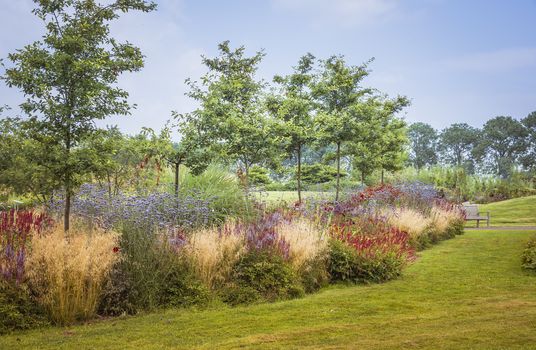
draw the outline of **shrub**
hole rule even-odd
[[[355,264],[357,260],[357,254],[355,250],[347,244],[337,239],[331,239],[329,243],[329,248],[328,271],[331,282],[346,281],[351,282],[355,281]]]
[[[99,312],[104,315],[134,314],[142,310],[148,310],[163,306],[184,306],[203,303],[209,298],[207,289],[201,285],[199,280],[195,278],[193,273],[187,262],[182,256],[180,252],[186,243],[186,239],[180,232],[172,236],[148,232],[140,228],[124,226],[122,230],[119,246],[123,257],[114,267],[105,285],[101,302],[99,306]]]
[[[330,261],[337,261],[336,265],[330,266],[330,270],[335,272],[334,279],[349,280],[357,283],[382,282],[392,279],[400,275],[402,270],[408,262],[415,258],[413,250],[409,242],[409,235],[395,228],[390,228],[390,230],[372,235],[363,234],[352,225],[347,225],[342,229],[338,229],[332,232],[333,237],[345,243],[350,247],[355,250],[355,254],[350,254],[347,247],[332,244],[330,253],[336,256],[330,257]]]
[[[262,167],[258,166],[254,166],[249,169],[248,176],[248,180],[251,185],[266,185],[271,183],[271,181],[268,175],[268,170]]]
[[[32,290],[38,295],[38,300],[45,308],[51,320],[58,324],[69,324],[75,321],[88,319],[94,316],[101,293],[103,283],[112,266],[119,258],[117,247],[117,235],[96,229],[90,233],[71,229],[67,237],[60,226],[55,226],[49,231],[33,238],[31,254],[28,259],[28,276]]]
[[[304,294],[303,287],[300,285],[299,278],[290,265],[279,255],[264,251],[259,251],[255,250],[246,253],[239,259],[233,268],[231,279],[232,285],[227,294],[221,298],[226,302],[235,304],[242,300],[252,301],[261,298],[267,301],[272,301],[299,297]]]
[[[22,285],[15,285],[7,282],[0,279],[0,334],[8,333],[15,330],[30,329],[48,324],[44,311],[35,301],[30,295],[28,290]]]
[[[301,168],[301,179],[304,184],[318,184],[328,182],[336,178],[337,174],[336,168],[332,166],[318,163],[310,164],[303,164]],[[340,174],[342,178],[348,175],[344,171]]]
[[[522,254],[522,264],[523,268],[530,270],[536,271],[536,236],[535,236],[528,242]]]

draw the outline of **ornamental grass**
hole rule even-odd
[[[70,324],[76,321],[91,319],[95,314],[103,283],[112,266],[119,258],[119,252],[117,246],[117,234],[99,229],[88,232],[80,228],[73,228],[66,234],[63,230],[61,225],[55,225],[50,229],[33,237],[32,248],[27,261],[27,272],[31,288],[38,296],[38,300],[46,309],[52,322],[62,325]]]

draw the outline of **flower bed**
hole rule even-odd
[[[74,211],[85,220],[74,220],[74,228],[66,238],[61,233],[61,229],[53,225],[43,232],[38,221],[23,225],[24,219],[20,221],[22,232],[41,232],[32,241],[32,249],[26,252],[30,235],[16,235],[23,241],[13,245],[12,237],[1,242],[4,255],[10,258],[10,264],[3,263],[3,280],[16,288],[28,290],[34,305],[44,311],[49,321],[59,324],[67,324],[100,315],[117,315],[162,307],[202,305],[216,299],[232,305],[294,298],[313,292],[330,283],[380,283],[399,277],[406,266],[418,258],[416,252],[442,240],[463,233],[463,213],[455,206],[440,198],[429,186],[413,185],[371,187],[339,203],[319,202],[298,203],[294,206],[259,212],[255,220],[232,219],[219,226],[211,226],[207,202],[186,201],[159,194],[137,197],[110,198],[91,189],[84,189],[74,202]],[[20,263],[12,252],[14,246],[24,250],[25,259]],[[25,218],[25,213],[9,213],[2,225],[11,227],[9,215]]]

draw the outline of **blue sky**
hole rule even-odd
[[[309,51],[319,58],[325,58],[333,54],[345,54],[349,63],[359,64],[372,57],[377,58],[371,67],[373,71],[365,83],[391,95],[402,94],[412,99],[412,106],[406,110],[405,117],[409,122],[424,121],[439,129],[455,122],[464,122],[479,127],[488,119],[498,115],[509,115],[520,119],[536,109],[536,0],[487,1],[482,0],[228,0],[158,0],[159,10],[149,14],[128,14],[112,25],[114,36],[140,46],[146,56],[146,67],[140,72],[126,75],[119,80],[121,86],[130,92],[130,101],[139,105],[130,117],[109,118],[105,124],[117,124],[126,132],[135,133],[145,126],[160,129],[173,111],[187,112],[195,108],[194,102],[185,97],[186,87],[183,80],[188,77],[197,78],[204,72],[199,55],[214,56],[218,42],[230,40],[232,46],[245,45],[249,53],[265,48],[267,54],[259,69],[259,76],[269,81],[274,74],[287,74],[301,55]],[[0,57],[40,38],[43,24],[30,12],[33,7],[32,0],[0,0]],[[18,105],[24,97],[17,91],[0,84],[0,104]]]

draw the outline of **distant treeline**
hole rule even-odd
[[[420,122],[411,124],[408,129],[408,135],[410,143],[409,156],[409,163],[419,170],[423,168],[440,165],[460,167],[470,174],[479,174],[494,175],[504,179],[509,178],[515,172],[523,171],[533,175],[536,170],[536,112],[532,112],[525,118],[517,120],[509,116],[498,116],[487,121],[481,129],[473,127],[465,123],[457,123],[438,131],[428,124]]]

